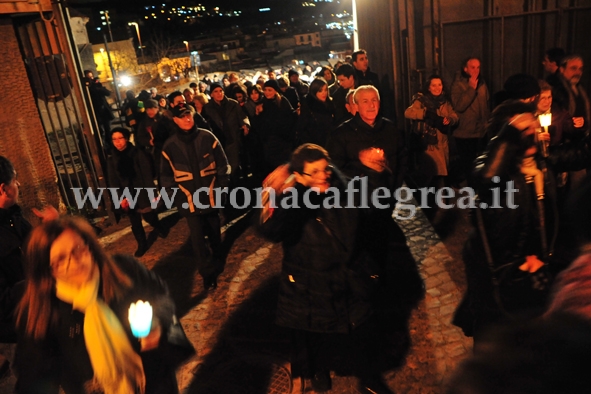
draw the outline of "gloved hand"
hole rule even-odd
[[[425,114],[425,121],[428,125],[441,131],[445,128],[445,126],[443,122],[444,118],[438,115],[437,115],[436,111],[431,110],[427,110]]]

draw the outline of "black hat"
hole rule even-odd
[[[217,88],[219,87],[220,88],[223,90],[224,90],[224,88],[222,84],[220,83],[212,83],[210,86],[210,92],[212,92]]]
[[[277,91],[278,92],[280,92],[280,89],[277,80],[268,80],[264,83],[264,87],[270,87]]]
[[[191,113],[191,110],[183,104],[180,104],[170,109],[174,117],[178,117],[179,118],[183,117],[186,113]]]
[[[157,101],[153,99],[149,99],[145,101],[144,102],[144,107],[145,109],[154,108],[159,108],[159,105]]]
[[[540,88],[537,79],[530,75],[521,73],[510,76],[505,82],[504,87],[508,99],[526,99],[540,94]]]
[[[299,77],[299,73],[295,70],[294,69],[290,69],[288,72],[288,76],[291,77],[293,75],[298,75]]]

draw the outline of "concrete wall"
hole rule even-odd
[[[3,93],[0,97],[0,154],[6,157],[13,162],[21,185],[20,204],[23,208],[26,216],[30,219],[32,223],[38,223],[31,212],[31,208],[50,204],[56,207],[60,206],[61,198],[59,194],[57,183],[57,177],[45,134],[19,47],[12,22],[9,17],[0,17],[0,68],[3,74],[0,80],[0,89]]]

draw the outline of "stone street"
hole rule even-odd
[[[176,213],[167,213],[164,222],[172,228],[168,238],[155,240],[149,251],[140,260],[166,280],[177,306],[177,314],[198,355],[181,367],[177,375],[182,393],[256,394],[289,392],[291,383],[288,360],[289,348],[289,335],[273,323],[277,289],[277,276],[280,271],[282,255],[281,245],[270,243],[256,234],[251,226],[251,214],[245,215],[224,228],[224,241],[228,255],[224,273],[220,276],[218,289],[204,293],[202,283],[192,259],[186,222]],[[460,250],[469,228],[464,211],[447,211],[454,223],[441,223],[440,228],[454,230],[443,241],[419,208],[412,219],[398,221],[406,236],[426,288],[425,296],[411,316],[408,326],[411,344],[402,365],[384,375],[390,387],[398,393],[443,393],[447,379],[460,361],[471,351],[472,341],[449,322],[465,288]],[[109,253],[132,253],[137,246],[128,227],[101,238]],[[334,375],[332,393],[356,393],[356,377]],[[9,393],[14,382],[14,377],[2,379],[0,392]]]

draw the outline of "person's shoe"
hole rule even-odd
[[[360,380],[358,384],[358,391],[363,394],[395,394],[393,390],[390,389],[381,377],[374,378],[365,380]]]
[[[215,275],[211,275],[203,277],[204,287],[205,290],[215,290],[217,287],[217,275],[213,274]]]
[[[316,393],[320,393],[330,391],[332,386],[332,383],[329,370],[328,371],[320,372],[315,374],[311,381],[312,387]]]
[[[135,257],[141,257],[147,252],[148,248],[146,244],[139,244],[137,249],[134,254]]]

